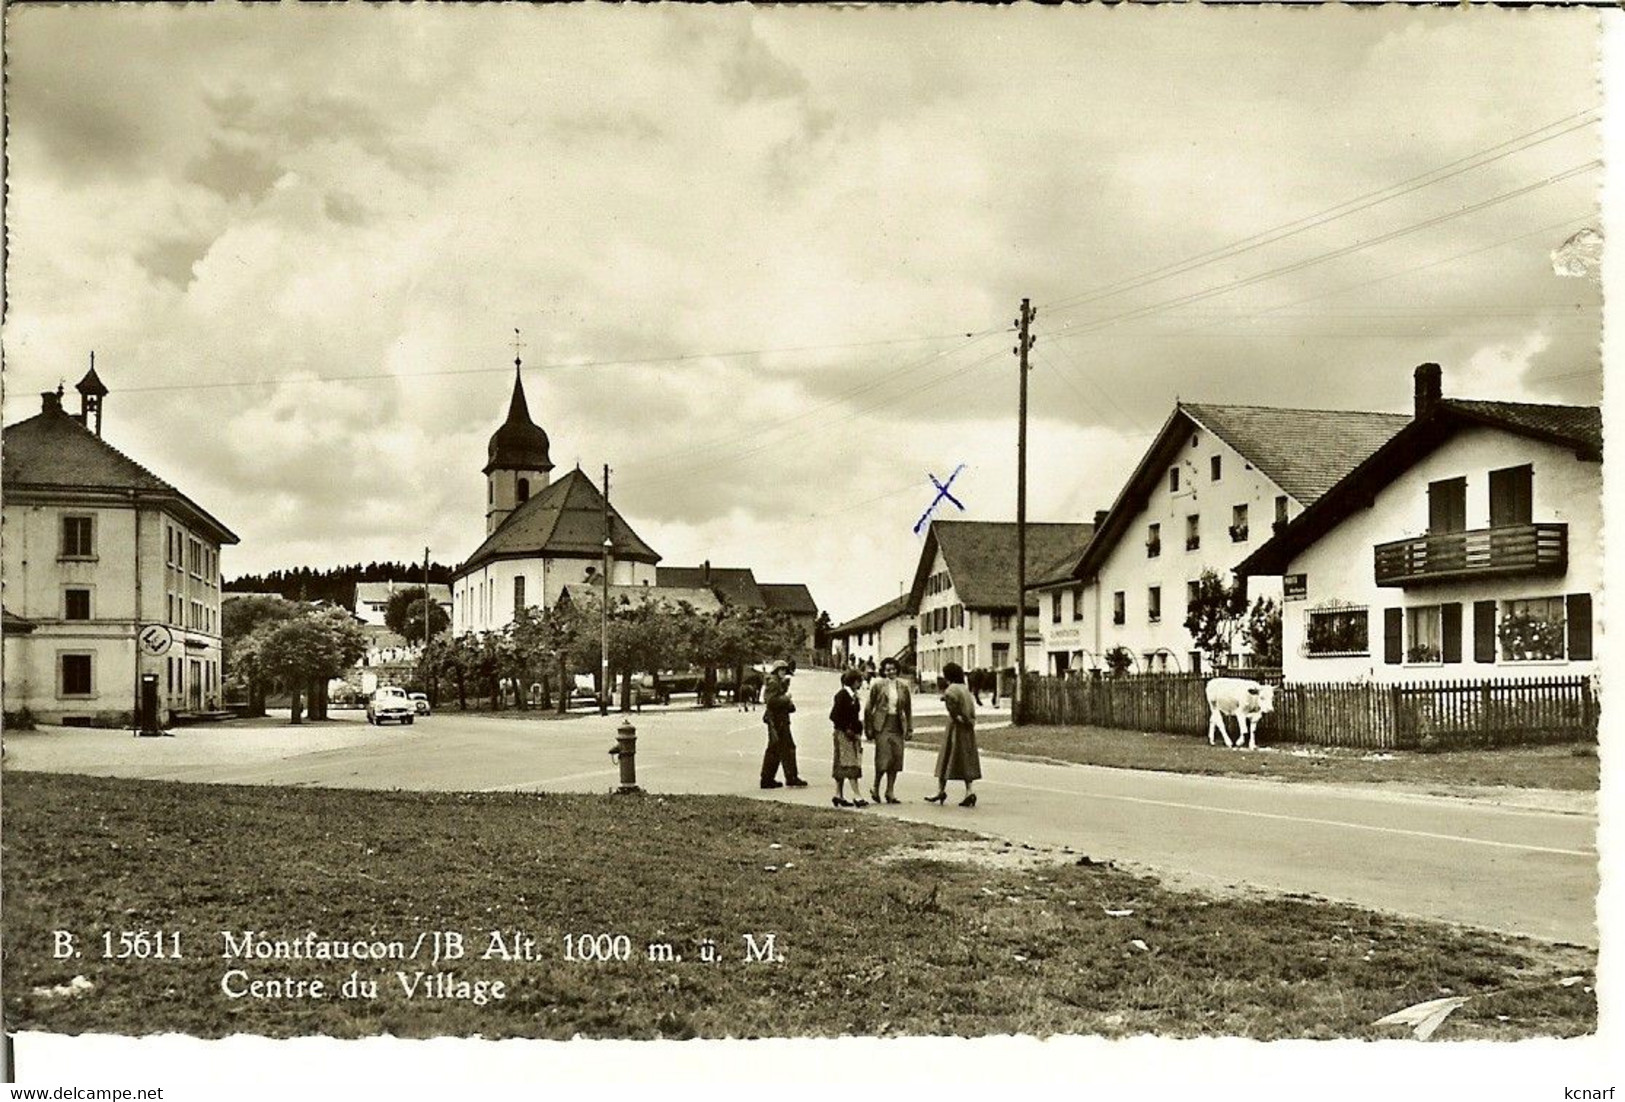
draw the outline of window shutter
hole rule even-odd
[[[1442,661],[1448,664],[1461,662],[1463,650],[1462,646],[1463,612],[1461,602],[1442,604],[1441,609]]]
[[[1592,602],[1590,594],[1571,594],[1566,597],[1566,609],[1568,656],[1570,660],[1591,660],[1593,656],[1592,631]]]
[[[1396,608],[1384,609],[1384,660],[1386,664],[1400,664],[1403,656],[1402,640],[1403,636],[1403,610]]]
[[[1473,620],[1474,661],[1483,664],[1494,664],[1496,657],[1496,602],[1492,600],[1475,602]]]

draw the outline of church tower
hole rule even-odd
[[[549,484],[552,467],[548,436],[530,417],[520,374],[521,360],[516,354],[514,385],[506,420],[491,437],[488,446],[488,461],[484,468],[488,485],[486,529],[488,535],[497,530],[512,512]]]
[[[99,438],[102,434],[102,405],[108,390],[96,373],[94,362],[94,352],[91,352],[90,369],[84,377],[76,386],[81,398],[80,422],[87,428],[92,428],[92,419],[94,422],[93,430]]]

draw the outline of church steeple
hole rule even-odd
[[[487,533],[495,531],[509,515],[532,495],[548,485],[553,465],[550,460],[550,444],[547,434],[531,420],[522,380],[521,361],[516,349],[514,383],[506,419],[490,438],[488,449],[488,461],[484,468],[488,483]]]
[[[108,390],[95,371],[94,351],[90,355],[90,367],[87,373],[76,386],[81,398],[80,422],[88,429],[94,417],[94,432],[99,437],[102,433],[102,405]]]

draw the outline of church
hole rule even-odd
[[[591,478],[578,467],[553,481],[549,437],[531,418],[516,356],[514,384],[506,418],[490,438],[484,472],[487,488],[485,539],[458,568],[452,579],[453,610],[451,629],[455,634],[503,630],[525,606],[551,607],[568,585],[601,585],[606,556],[612,586],[655,587],[660,557],[606,500]]]
[[[802,630],[804,648],[812,645],[818,609],[806,585],[758,583],[750,568],[712,567],[709,560],[696,567],[660,566],[661,556],[610,506],[590,476],[577,467],[554,481],[548,434],[531,419],[517,356],[514,381],[506,418],[489,439],[484,473],[486,480],[486,533],[483,541],[452,577],[452,633],[501,631],[526,607],[552,608],[568,591],[580,600],[583,585],[602,588],[606,559],[612,598],[629,601],[639,594],[709,610],[734,605],[781,613]]]

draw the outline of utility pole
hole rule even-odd
[[[601,633],[601,670],[599,711],[601,716],[607,715],[610,690],[608,626],[610,555],[613,546],[609,500],[609,467],[606,463],[603,468],[603,484],[602,491],[604,532],[602,566]]]
[[[431,633],[430,620],[431,597],[430,592],[430,550],[426,545],[424,557],[424,577],[425,631],[424,636],[425,660],[427,656]]]
[[[1016,323],[1020,341],[1014,350],[1018,356],[1019,366],[1017,508],[1017,606],[1014,621],[1016,632],[1016,677],[1012,699],[1012,723],[1022,723],[1022,709],[1025,697],[1024,684],[1026,669],[1026,496],[1029,351],[1035,341],[1030,332],[1031,324],[1037,312],[1024,297]]]

